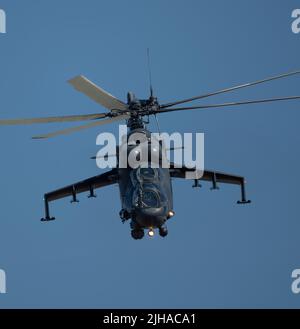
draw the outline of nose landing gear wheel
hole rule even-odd
[[[142,229],[134,229],[132,230],[131,231],[131,235],[133,239],[138,240],[143,238],[144,236],[144,230]]]

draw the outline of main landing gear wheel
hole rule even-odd
[[[162,237],[166,237],[168,235],[168,231],[166,227],[160,227],[159,230],[159,235]]]

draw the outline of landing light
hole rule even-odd
[[[168,213],[168,218],[170,218],[174,216],[175,214],[176,213],[172,210],[171,209]]]
[[[153,237],[154,235],[155,234],[153,229],[150,229],[148,232],[149,237]]]

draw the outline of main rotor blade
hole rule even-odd
[[[239,85],[229,88],[218,90],[220,91],[213,92],[206,94],[182,100],[161,105],[161,108],[165,108],[189,102],[196,100],[205,98],[221,94],[244,88],[256,85],[275,80],[287,77],[298,74],[300,74],[300,70],[296,70],[298,71],[294,71],[287,73],[275,76],[249,83]]]
[[[96,102],[100,104],[104,107],[109,110],[125,110],[127,109],[127,105],[110,94],[104,90],[93,83],[83,76],[78,76],[68,81],[74,88],[80,92],[84,93],[87,96],[92,99]]]
[[[94,120],[103,118],[107,116],[107,114],[105,113],[101,113],[97,114],[77,115],[64,116],[46,117],[42,118],[16,119],[8,119],[0,120],[0,125],[23,125],[36,124],[44,123],[65,122],[70,122],[79,121]]]
[[[273,98],[269,99],[253,100],[238,102],[233,102],[220,104],[204,105],[187,107],[171,108],[161,109],[157,111],[156,112],[152,114],[159,113],[163,113],[168,112],[185,110],[202,109],[216,108],[225,107],[255,104],[273,102],[280,101],[295,100],[300,99],[300,96],[289,96],[291,97]]]
[[[83,125],[69,128],[61,130],[55,132],[37,136],[32,137],[32,139],[44,139],[61,135],[65,135],[82,130],[102,125],[110,123],[124,119],[127,119],[131,116],[127,115],[121,115],[113,118],[102,120],[96,121]]]

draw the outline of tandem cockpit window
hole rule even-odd
[[[150,181],[157,180],[158,176],[158,172],[156,168],[152,168],[148,167],[149,168],[139,168],[137,172],[138,179],[146,181]]]
[[[133,185],[135,185],[138,183],[143,184],[141,183],[152,182],[154,183],[159,181],[159,172],[157,168],[145,167],[138,167],[138,168],[132,171],[131,173],[131,177]]]
[[[149,167],[140,167],[136,169],[131,171],[131,178],[133,187],[133,191],[132,200],[134,206],[153,208],[157,208],[165,205],[167,199],[160,187],[160,172],[159,168],[153,168]]]
[[[159,189],[157,185],[150,183],[145,183],[141,185],[139,184],[138,183],[135,187],[133,193],[133,205],[136,206],[142,207],[157,208],[164,206],[167,204],[167,198],[164,192],[160,189]]]
[[[157,208],[160,206],[160,202],[158,193],[154,190],[153,190],[147,189],[149,190],[144,190],[141,197],[142,202],[142,206],[152,208]]]

